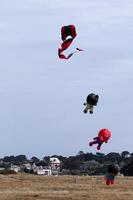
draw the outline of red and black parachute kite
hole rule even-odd
[[[77,35],[76,33],[76,29],[74,25],[69,25],[67,26],[63,26],[61,29],[61,38],[63,41],[62,45],[61,43],[61,48],[58,49],[58,55],[60,59],[69,59],[72,55],[78,51],[82,51],[82,49],[76,48],[76,49],[75,51],[71,53],[67,56],[64,55],[63,52],[64,51],[70,46],[73,40],[76,36]],[[66,37],[70,36],[69,37],[69,38]]]

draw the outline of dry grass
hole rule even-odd
[[[90,177],[70,176],[48,177],[32,175],[22,174],[15,175],[0,175],[0,200],[106,200],[104,199],[111,200],[133,200],[133,178],[129,177],[118,177],[115,185],[110,186],[106,186],[104,182],[103,177]]]

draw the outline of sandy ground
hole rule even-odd
[[[19,174],[15,175],[0,175],[0,200],[107,200],[133,200],[133,177],[117,177],[115,185],[107,186],[105,185],[103,177],[71,176],[64,176],[52,177],[54,176],[49,177],[33,175],[25,174]]]

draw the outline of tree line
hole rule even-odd
[[[33,164],[34,163],[38,166],[45,166],[45,167],[49,166],[49,162],[51,157],[56,157],[61,161],[60,174],[81,175],[103,175],[106,173],[108,165],[114,163],[119,165],[120,167],[120,172],[125,175],[128,176],[133,176],[133,153],[129,153],[128,151],[124,151],[121,153],[111,152],[107,154],[99,153],[99,152],[95,154],[91,153],[84,153],[83,151],[79,151],[77,155],[67,157],[59,155],[45,156],[41,159],[40,159],[35,156],[34,156],[29,159],[24,155],[10,156],[6,156],[0,159],[0,167],[5,167],[11,164],[17,165],[21,165],[28,162],[29,163]]]

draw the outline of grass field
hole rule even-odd
[[[104,182],[103,177],[99,177],[67,176],[49,177],[33,175],[21,174],[15,175],[0,175],[0,200],[107,200],[133,200],[133,178],[129,177],[118,177],[116,180],[116,185],[106,186]]]

